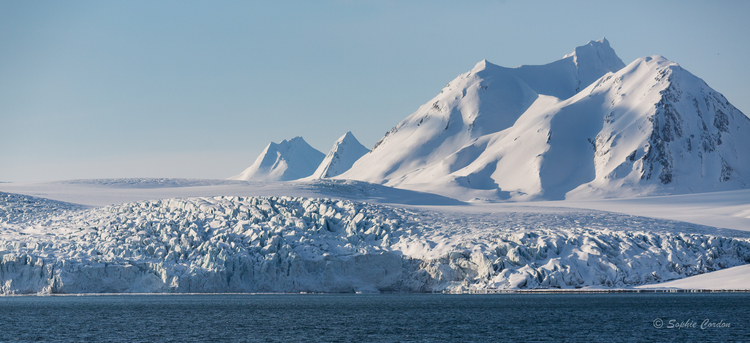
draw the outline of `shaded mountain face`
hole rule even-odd
[[[360,158],[371,151],[365,147],[355,138],[353,134],[349,131],[337,140],[329,152],[315,171],[310,178],[315,179],[328,178],[336,176],[346,171]]]
[[[280,143],[270,143],[252,165],[241,173],[228,179],[232,180],[278,181],[286,181],[295,180],[309,176],[314,172],[325,156],[324,154],[307,144],[302,137],[296,137],[290,140],[284,140]]]
[[[372,150],[339,177],[443,194],[465,200],[476,198],[523,200],[586,197],[612,197],[696,192],[747,187],[750,171],[750,157],[744,148],[750,146],[749,119],[700,79],[660,56],[644,57],[625,67],[604,38],[577,48],[573,53],[547,65],[506,68],[483,61],[451,82],[434,98],[387,133]]]
[[[586,99],[581,94],[579,103],[599,98],[603,109],[594,115],[602,121],[602,128],[591,138],[595,177],[590,183],[578,187],[567,195],[574,197],[598,195],[619,196],[626,190],[632,190],[636,194],[668,194],[713,191],[746,188],[750,180],[750,119],[728,102],[724,96],[712,89],[702,80],[677,65],[660,56],[639,58],[617,74],[600,79],[597,84],[589,87]]]

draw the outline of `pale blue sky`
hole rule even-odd
[[[350,129],[361,142],[370,148],[385,132],[438,93],[445,84],[483,59],[505,66],[549,63],[572,51],[574,47],[605,36],[626,64],[641,56],[661,54],[699,76],[747,115],[750,111],[750,69],[747,57],[750,50],[750,1],[703,1],[622,2],[600,1],[322,1],[0,1],[0,181],[35,181],[83,178],[150,177],[225,178],[242,172],[269,142],[300,136],[325,154],[337,137]]]

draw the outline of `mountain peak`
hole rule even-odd
[[[278,143],[271,142],[270,145],[273,145],[281,147],[287,149],[291,147],[300,145],[304,144],[306,145],[307,144],[301,136],[297,136],[289,140],[285,139]]]
[[[339,141],[347,141],[352,140],[357,141],[352,132],[351,131],[347,131],[343,136],[339,138]]]
[[[491,63],[485,59],[476,64],[469,72],[459,75],[442,89],[440,93],[389,131],[375,146],[370,154],[365,155],[340,177],[388,184],[394,186],[411,182],[418,183],[423,176],[419,173],[433,166],[444,169],[432,174],[453,173],[469,164],[474,153],[445,162],[457,150],[466,145],[471,145],[479,137],[500,132],[511,127],[542,95],[546,96],[540,103],[553,102],[570,98],[595,80],[609,72],[617,71],[624,66],[605,40],[588,43],[589,49],[577,48],[578,56],[566,58],[543,65],[524,65],[513,68],[502,67]],[[602,55],[605,62],[613,60],[620,63],[605,63],[587,55]],[[575,58],[580,58],[579,66],[575,64]]]
[[[750,185],[750,159],[743,147],[750,146],[750,120],[701,80],[662,56],[643,57],[626,66],[603,37],[578,47],[564,58],[544,65],[524,65],[513,68],[497,66],[483,60],[448,84],[440,93],[389,131],[370,153],[363,156],[339,178],[361,180],[396,187],[435,192],[464,200],[472,197],[521,200],[679,193],[746,188]]]
[[[485,70],[493,68],[497,68],[500,67],[492,63],[485,59],[483,59],[475,65],[473,69],[471,71],[472,74],[478,73]]]
[[[564,56],[563,59],[572,58],[577,70],[578,80],[579,84],[577,88],[579,90],[584,88],[608,72],[615,72],[625,67],[625,65],[612,48],[605,37],[597,41],[590,41],[584,45],[576,47],[572,53]]]
[[[585,44],[574,48],[574,51],[562,57],[564,58],[573,57],[579,54],[583,54],[587,53],[591,51],[598,51],[603,52],[607,54],[612,54],[619,59],[616,55],[611,47],[609,41],[605,38],[598,40],[590,40]]]
[[[308,178],[315,179],[328,178],[336,176],[350,169],[357,160],[370,151],[359,142],[349,130],[336,141],[331,149],[312,175]]]
[[[325,156],[319,151],[310,146],[302,137],[297,136],[289,140],[284,140],[279,143],[270,142],[253,164],[240,174],[229,178],[234,180],[288,181],[303,178],[312,174]]]

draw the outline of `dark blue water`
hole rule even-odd
[[[750,341],[750,293],[694,294],[631,294],[612,293],[608,294],[513,294],[479,295],[417,294],[343,295],[121,295],[42,297],[0,297],[0,341],[105,341],[128,342],[166,341],[349,342],[480,342],[493,341],[606,342],[697,341],[701,342]],[[704,323],[713,327],[701,328]]]

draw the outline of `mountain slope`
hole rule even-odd
[[[329,178],[340,174],[348,170],[357,160],[370,151],[359,142],[350,131],[337,140],[329,152],[315,171],[310,178],[314,179]]]
[[[742,148],[750,145],[750,120],[701,80],[661,56],[640,58],[616,73],[605,76],[570,99],[558,102],[550,98],[541,98],[521,116],[514,126],[505,131],[478,139],[471,147],[483,146],[482,153],[462,170],[441,180],[455,187],[474,188],[477,183],[493,183],[503,192],[497,196],[517,199],[540,198],[556,200],[573,197],[616,197],[655,194],[674,194],[743,188],[747,186],[750,156]],[[464,147],[456,156],[472,148]]]
[[[286,181],[295,180],[306,177],[312,174],[324,158],[324,154],[308,145],[302,137],[296,137],[290,140],[284,140],[280,143],[270,143],[250,167],[249,167],[240,174],[229,178],[231,180],[279,181]]]
[[[635,190],[639,194],[674,194],[747,188],[750,183],[750,119],[728,102],[722,95],[711,88],[702,80],[674,63],[660,56],[639,58],[622,71],[609,78],[602,79],[588,90],[586,97],[580,94],[581,102],[602,97],[602,111],[590,114],[603,122],[599,133],[589,138],[593,146],[595,179],[577,188],[569,195],[575,197],[598,195],[614,196],[620,194],[622,188]]]
[[[355,179],[401,187],[407,184],[431,183],[438,177],[453,173],[471,163],[486,146],[474,145],[480,137],[501,131],[513,126],[522,114],[543,95],[547,98],[567,98],[573,95],[594,76],[619,69],[624,65],[607,42],[606,38],[577,48],[562,59],[543,66],[522,66],[515,68],[504,68],[483,60],[467,73],[460,75],[443,89],[441,93],[396,126],[378,142],[370,153],[364,156],[339,177]],[[444,169],[436,174],[424,175],[418,172],[444,164]],[[444,160],[465,147],[468,149],[447,164]]]
[[[391,186],[434,192],[464,200],[477,198],[521,200],[635,196],[652,194],[675,194],[746,188],[750,182],[750,120],[717,92],[678,65],[659,56],[641,58],[613,73],[604,74],[604,70],[617,68],[622,63],[603,39],[578,48],[575,53],[549,65],[508,69],[481,62],[472,71],[457,78],[443,92],[393,129],[366,155],[341,177],[381,183]],[[572,91],[575,83],[594,81]],[[546,83],[538,81],[541,75],[551,75]],[[574,63],[578,72],[572,73],[568,63]]]

